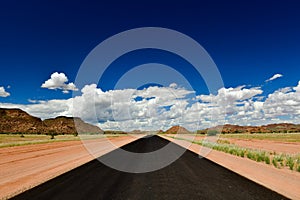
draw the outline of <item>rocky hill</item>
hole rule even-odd
[[[50,134],[48,133],[65,134],[74,134],[79,133],[77,134],[90,133],[103,133],[103,131],[98,127],[84,122],[84,121],[79,118],[77,118],[60,116],[52,119],[47,119],[43,121],[44,132]]]
[[[19,109],[6,109],[0,108],[0,132],[3,133],[39,133],[43,130],[43,125],[42,120],[36,117],[34,117]]]
[[[95,133],[104,133],[99,127],[86,123],[79,118],[67,117],[57,117],[53,119],[47,119],[43,121],[39,118],[32,116],[20,109],[8,109],[0,108],[0,133],[12,133],[35,134],[60,134]],[[74,122],[76,122],[76,128]]]
[[[198,131],[198,133],[204,133],[208,131],[216,130],[217,131],[225,134],[228,133],[281,133],[296,132],[300,132],[300,125],[288,123],[280,123],[278,124],[272,124],[260,126],[242,126],[236,125],[226,124],[223,126],[218,126],[210,128],[203,130]]]
[[[172,127],[166,131],[164,132],[167,134],[186,134],[191,132],[189,131],[183,127],[179,126],[174,126]]]

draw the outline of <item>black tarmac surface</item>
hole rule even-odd
[[[195,154],[190,151],[186,151],[180,158],[165,168],[152,172],[138,174],[122,172],[110,168],[96,160],[90,162],[23,193],[12,199],[44,200],[53,199],[69,200],[85,199],[89,200],[98,199],[144,199],[168,199],[172,200],[179,199],[189,200],[194,199],[234,199],[238,200],[257,199],[286,199],[286,198],[264,187],[222,167],[204,158],[201,159]],[[134,152],[150,152],[158,149],[168,144],[168,141],[157,136],[142,138],[121,148]]]

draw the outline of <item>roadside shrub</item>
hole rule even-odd
[[[221,144],[230,144],[230,141],[221,139],[220,139],[216,141],[218,142],[216,143]]]
[[[54,133],[50,133],[50,138],[51,140],[56,138],[54,137],[58,134]]]
[[[218,134],[219,132],[216,130],[208,130],[207,133],[208,136],[214,136]]]
[[[291,169],[289,170],[293,170],[294,166],[294,162],[292,158],[293,157],[288,156],[290,157],[287,157],[286,163],[286,167],[287,166]]]
[[[250,160],[255,160],[255,156],[252,152],[248,151],[247,154],[247,158],[252,159]]]
[[[200,134],[204,135],[205,133],[205,131],[201,130],[197,130],[196,134]]]
[[[277,169],[278,167],[277,161],[275,157],[273,157],[272,162],[273,166],[274,165]]]
[[[265,157],[265,162],[266,164],[270,164],[270,157],[268,156]]]
[[[283,168],[284,165],[283,160],[284,162],[283,155],[281,154],[279,155],[275,155],[274,158],[277,163],[281,163],[280,164]]]
[[[284,165],[284,160],[282,156],[281,156],[279,160],[281,167],[285,166]]]
[[[258,152],[256,155],[256,161],[260,162],[264,160],[264,155],[262,153]]]
[[[242,150],[240,156],[243,157],[245,156],[245,150]]]

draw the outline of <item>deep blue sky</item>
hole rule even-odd
[[[181,32],[191,37],[200,43],[209,53],[219,68],[226,87],[246,85],[258,86],[277,72],[285,76],[265,85],[264,89],[267,93],[279,88],[289,86],[296,86],[299,80],[300,53],[300,1],[223,1],[157,1],[42,1],[11,1],[0,2],[0,86],[12,86],[7,90],[12,95],[6,98],[0,98],[0,102],[27,103],[27,99],[42,99],[65,98],[71,97],[71,94],[64,94],[60,91],[49,90],[40,88],[41,84],[50,77],[53,72],[64,72],[68,77],[70,81],[74,81],[78,69],[84,59],[91,50],[102,41],[115,34],[132,28],[152,26],[170,28]],[[171,58],[166,55],[160,62],[169,64]],[[109,85],[99,85],[104,89],[111,89]],[[145,63],[146,59],[131,57]],[[200,86],[198,93],[202,92]]]

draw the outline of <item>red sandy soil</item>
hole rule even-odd
[[[263,150],[270,152],[293,154],[295,154],[300,153],[300,142],[285,142],[266,140],[250,139],[246,139],[226,138],[218,138],[216,139],[226,140],[230,142],[232,144],[234,144],[241,147],[247,147],[247,148]],[[187,135],[189,136],[187,136],[181,135],[176,137],[180,137],[184,136],[185,138],[188,137],[189,139],[193,139],[194,141],[201,140],[206,138],[205,136],[201,136]]]
[[[271,165],[267,165],[263,163],[256,162],[249,159],[235,156],[221,152],[209,149],[196,144],[191,144],[190,142],[183,140],[178,140],[163,136],[162,137],[174,142],[210,160],[243,176],[264,186],[285,196],[292,199],[300,199],[300,173],[286,169],[277,169]],[[285,147],[281,147],[280,151],[287,150]],[[180,135],[180,137],[192,137],[188,136]]]
[[[13,196],[21,192],[31,188],[59,175],[88,162],[99,156],[103,155],[119,147],[129,143],[137,139],[136,137],[130,136],[121,136],[119,137],[114,137],[97,139],[93,140],[77,141],[60,142],[44,144],[39,144],[13,147],[3,148],[0,149],[0,199],[5,199]],[[92,153],[92,155],[87,151],[86,146]]]
[[[239,146],[246,147],[263,150],[271,152],[282,153],[293,154],[300,153],[300,143],[296,142],[282,142],[265,140],[249,139],[251,140],[243,139],[239,139],[227,138],[225,139],[231,142],[229,143],[235,144]]]

